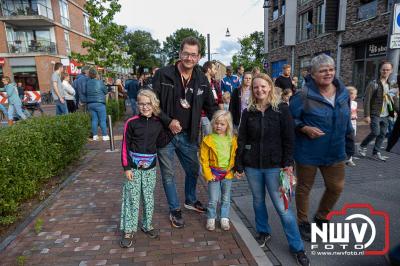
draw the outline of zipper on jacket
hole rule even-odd
[[[148,129],[148,122],[149,118],[147,116],[146,118],[146,125],[145,134],[144,149],[146,152],[144,153],[147,153],[147,149],[146,151],[147,145]]]
[[[261,121],[261,128],[260,145],[260,151],[259,156],[260,154],[259,163],[259,168],[262,168],[262,150],[264,134],[264,112],[266,111],[260,113],[262,114]]]

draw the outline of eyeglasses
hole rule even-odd
[[[192,59],[197,59],[199,55],[194,53],[191,54],[186,52],[182,52],[181,55],[182,58],[185,59],[191,58]]]
[[[140,103],[136,104],[139,105],[137,106],[142,108],[147,107],[151,107],[152,106],[150,102],[146,103]]]

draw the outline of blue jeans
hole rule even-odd
[[[64,103],[61,103],[60,100],[55,100],[56,108],[56,115],[59,115],[68,114],[68,110],[67,105],[65,100]]]
[[[217,211],[217,204],[221,195],[221,213],[220,218],[229,218],[230,205],[231,195],[231,191],[232,179],[224,179],[220,181],[208,182],[208,197],[209,199],[207,213],[207,219],[215,219],[217,216],[216,209]]]
[[[101,127],[102,136],[106,136],[107,135],[106,116],[106,107],[104,103],[89,103],[88,105],[88,109],[90,113],[91,117],[91,122],[92,132],[93,136],[97,135],[99,120],[100,122],[100,129]]]
[[[296,219],[291,209],[285,210],[283,201],[280,197],[279,186],[279,178],[280,168],[263,169],[259,169],[246,167],[245,172],[253,197],[253,206],[255,214],[256,226],[256,230],[261,233],[261,232],[270,234],[271,229],[268,223],[268,214],[265,203],[266,189],[267,188],[269,195],[276,210],[280,217],[286,237],[288,241],[290,249],[293,252],[303,251],[304,249],[303,243],[301,239]]]
[[[175,170],[174,161],[174,152],[175,152],[185,172],[185,203],[190,204],[197,201],[196,194],[196,189],[199,167],[198,157],[197,155],[198,147],[196,143],[190,142],[188,134],[185,131],[174,136],[170,143],[158,150],[158,157],[164,190],[166,195],[170,211],[180,209],[180,207],[177,189],[174,168]]]
[[[135,99],[133,98],[129,98],[131,105],[133,116],[138,114],[137,107],[137,103]]]
[[[385,137],[388,129],[389,120],[389,116],[385,117],[373,116],[371,116],[371,122],[370,127],[371,131],[369,135],[364,139],[360,145],[362,147],[367,147],[369,143],[375,139],[375,144],[373,150],[373,154],[375,154],[380,151]]]
[[[20,118],[24,120],[27,119],[27,118],[22,109],[22,106],[19,104],[9,104],[8,111],[8,118],[9,120],[13,120],[14,116],[14,112],[16,112]]]

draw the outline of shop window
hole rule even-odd
[[[71,52],[70,42],[70,38],[69,33],[68,31],[64,31],[64,34],[66,46],[66,51],[69,56]]]
[[[279,4],[278,6],[279,2],[278,4],[279,1],[278,0],[274,0],[273,3],[273,20],[276,20],[279,16]]]
[[[64,0],[60,0],[59,3],[60,6],[61,22],[64,26],[70,27],[69,11],[68,8],[68,2]]]
[[[361,0],[361,3],[359,7],[358,8],[358,20],[364,20],[375,17],[377,15],[377,11],[378,1],[376,0]]]
[[[90,30],[89,17],[88,15],[84,13],[83,15],[84,21],[84,33],[88,35],[90,35]]]
[[[299,41],[302,41],[310,39],[312,36],[312,31],[313,27],[312,20],[313,16],[313,12],[314,11],[310,10],[300,15],[299,32]]]
[[[275,28],[271,30],[271,49],[274,49],[278,47],[278,32],[277,28]]]
[[[299,57],[300,67],[300,69],[308,69],[310,67],[311,61],[311,56],[308,55],[306,56]]]
[[[317,7],[317,20],[316,31],[316,35],[320,35],[324,33],[325,31],[325,6],[326,5],[322,4]]]

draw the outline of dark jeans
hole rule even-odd
[[[180,205],[178,195],[175,174],[176,168],[174,164],[175,152],[186,174],[185,179],[185,186],[184,190],[185,194],[185,202],[189,203],[193,203],[197,201],[196,194],[196,189],[199,167],[198,154],[197,156],[198,147],[196,143],[190,142],[188,134],[185,132],[175,135],[171,142],[164,147],[158,150],[158,157],[164,190],[165,191],[170,211],[180,209]]]
[[[67,104],[68,112],[71,113],[75,112],[76,110],[76,105],[74,100],[66,100]]]
[[[370,134],[361,142],[360,146],[363,147],[367,147],[369,143],[375,139],[375,143],[373,151],[373,155],[380,151],[388,128],[389,121],[389,117],[387,116],[388,117],[371,116],[371,122],[370,126],[371,130]]]
[[[341,162],[328,166],[318,166],[297,164],[296,167],[297,180],[296,195],[297,219],[299,223],[304,222],[308,222],[309,200],[309,196],[314,183],[314,182],[318,167],[319,168],[324,180],[325,186],[325,191],[319,205],[316,217],[320,219],[326,219],[326,215],[330,212],[336,203],[344,187],[345,179],[345,162]]]

